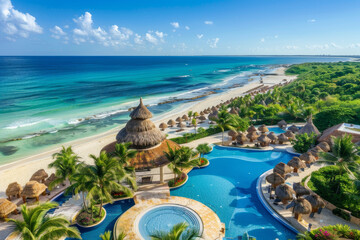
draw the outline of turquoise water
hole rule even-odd
[[[215,146],[212,152],[205,156],[210,160],[210,164],[207,168],[194,170],[189,173],[189,179],[183,187],[171,191],[171,196],[180,196],[190,198],[201,202],[209,207],[218,215],[220,219],[226,226],[226,237],[230,239],[234,239],[246,232],[260,240],[277,239],[282,240],[295,239],[295,234],[272,217],[262,205],[259,201],[256,192],[256,182],[258,177],[264,172],[274,167],[277,163],[288,161],[294,156],[288,153],[269,151],[258,151],[239,149],[232,149]]]
[[[321,57],[216,57],[0,57],[0,165],[47,149],[59,146],[65,142],[105,132],[117,126],[122,126],[128,119],[128,108],[136,106],[140,96],[144,97],[146,104],[150,105],[150,109],[156,117],[178,108],[191,104],[189,98],[202,95],[210,91],[218,93],[228,90],[229,87],[240,86],[248,83],[249,77],[256,80],[254,73],[262,73],[270,71],[280,64],[287,64],[320,61],[334,61],[347,60],[347,58]],[[169,104],[158,104],[170,99],[182,100]]]
[[[273,132],[277,135],[282,134],[280,133],[285,133],[285,131],[279,127],[268,127],[269,131],[269,132]]]

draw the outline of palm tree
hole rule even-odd
[[[185,230],[188,228],[188,224],[185,222],[174,225],[173,228],[168,232],[158,231],[150,235],[151,239],[152,240],[193,240],[197,239],[201,237],[198,231],[195,229]]]
[[[224,145],[224,133],[225,129],[234,129],[233,124],[233,119],[231,116],[231,114],[223,110],[218,113],[218,117],[219,118],[215,119],[215,123],[216,122],[218,127],[222,130],[222,145]]]
[[[115,150],[112,154],[112,156],[116,157],[119,161],[121,165],[125,166],[128,165],[128,161],[136,156],[137,152],[136,150],[131,150],[129,149],[132,144],[133,143],[129,142],[127,143],[116,143],[115,146]]]
[[[65,190],[65,195],[71,194],[76,195],[80,193],[82,194],[83,203],[83,207],[86,209],[88,208],[86,202],[86,193],[88,189],[87,188],[87,184],[90,180],[86,169],[87,165],[83,164],[80,164],[77,168],[75,173],[70,177],[71,181],[72,184]]]
[[[80,162],[80,160],[79,162],[80,157],[74,153],[71,147],[66,148],[62,145],[62,150],[59,152],[52,155],[53,159],[55,159],[55,160],[47,166],[50,168],[55,168],[55,174],[57,178],[52,183],[51,182],[49,187],[50,189],[60,184],[64,184],[66,180],[70,180],[71,176],[75,173],[77,167]]]
[[[112,240],[112,236],[111,234],[112,232],[110,231],[109,231],[105,232],[106,233],[100,235],[101,240]],[[117,238],[117,240],[124,240],[126,236],[127,235],[123,232],[120,232],[120,233]]]
[[[168,168],[173,172],[174,176],[174,184],[176,181],[176,176],[181,173],[177,165],[177,164],[179,157],[179,151],[175,146],[174,149],[171,148],[167,142],[168,150],[169,151],[164,151],[164,154],[167,159],[170,163],[168,164]]]
[[[196,154],[192,149],[193,148],[185,147],[181,147],[178,152],[179,154],[177,165],[180,169],[181,174],[182,173],[184,169],[198,166],[199,165],[199,161],[196,159],[193,158],[197,155]]]
[[[20,235],[23,240],[56,240],[68,237],[72,238],[81,239],[80,233],[77,228],[73,227],[69,227],[70,223],[67,219],[58,216],[52,217],[45,216],[49,210],[58,206],[58,203],[48,202],[42,204],[35,207],[28,208],[25,204],[21,206],[21,212],[24,220],[20,220],[10,219],[9,221],[15,223],[15,232]]]
[[[211,147],[206,143],[202,144],[199,144],[196,148],[196,149],[199,153],[200,157],[199,155],[199,158],[202,158],[204,154],[206,154],[210,152],[211,151]]]
[[[193,125],[195,129],[195,133],[196,135],[196,131],[197,123],[196,118],[193,118],[192,121],[192,125]]]
[[[190,122],[192,117],[193,116],[193,112],[192,111],[188,111],[188,115]]]

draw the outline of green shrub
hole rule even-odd
[[[217,127],[212,127],[197,133],[184,134],[184,136],[170,139],[171,140],[179,144],[181,144],[191,142],[195,140],[203,138],[211,135],[216,134],[221,132],[221,129]]]
[[[298,234],[296,237],[297,240],[331,240],[340,239],[338,238],[346,239],[359,240],[360,238],[360,231],[356,229],[351,229],[348,225],[344,225],[338,224],[336,225],[330,225],[315,229],[309,232],[303,233]]]
[[[316,138],[315,134],[313,132],[310,136],[306,133],[302,134],[298,134],[294,140],[291,140],[292,145],[293,143],[293,148],[299,153],[304,153],[308,151],[312,146],[314,146]]]

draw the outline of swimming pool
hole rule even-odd
[[[287,132],[279,127],[268,127],[269,131],[269,132],[273,132],[277,135],[278,135],[282,133],[283,133]]]
[[[219,217],[221,221],[225,223],[226,229],[226,238],[235,238],[246,232],[260,240],[275,239],[277,238],[281,240],[295,238],[295,233],[284,226],[271,216],[259,201],[256,192],[256,179],[264,172],[272,168],[279,162],[286,162],[294,156],[285,152],[263,151],[246,150],[215,146],[212,152],[205,156],[210,160],[210,164],[207,168],[201,169],[195,169],[189,173],[189,178],[187,183],[182,187],[171,191],[171,195],[190,198],[201,202],[211,208]]]

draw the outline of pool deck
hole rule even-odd
[[[160,185],[157,187],[149,188],[149,189],[141,191],[135,195],[134,199],[136,204],[120,216],[115,224],[113,233],[115,238],[122,232],[127,234],[124,240],[144,240],[137,232],[136,220],[138,216],[147,210],[155,206],[163,204],[178,204],[190,208],[198,214],[202,221],[204,227],[202,238],[206,239],[221,240],[225,235],[225,225],[221,222],[219,218],[210,208],[199,202],[188,198],[171,196],[168,187],[166,193],[166,187]]]

